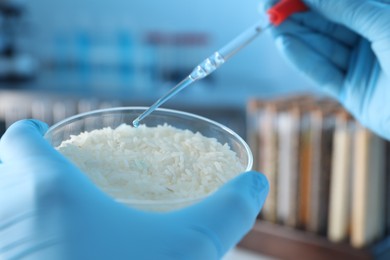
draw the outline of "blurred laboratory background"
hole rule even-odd
[[[351,194],[360,193],[363,188],[353,188],[350,180],[354,174],[354,157],[337,163],[337,159],[355,151],[345,143],[349,136],[355,136],[355,123],[346,112],[334,111],[342,109],[336,104],[317,100],[319,93],[293,69],[285,61],[278,52],[270,35],[266,32],[208,77],[188,87],[162,106],[182,110],[206,116],[228,126],[248,141],[255,156],[255,169],[266,172],[271,184],[271,193],[255,227],[240,244],[237,250],[230,253],[227,259],[259,259],[271,257],[286,259],[372,259],[385,251],[390,258],[390,220],[390,193],[382,184],[390,185],[390,163],[383,158],[376,183],[367,182],[362,174],[360,187],[366,187],[366,194],[373,194],[369,199],[355,203]],[[0,135],[15,121],[25,118],[36,118],[51,125],[67,117],[94,109],[121,106],[149,106],[190,73],[196,65],[257,21],[265,18],[259,0],[234,1],[230,0],[201,0],[195,1],[171,0],[55,0],[0,0]],[[354,223],[352,211],[364,215],[367,224]],[[284,99],[292,93],[306,93],[303,98]],[[390,154],[390,145],[383,140],[378,145]],[[287,179],[285,174],[293,174],[290,169],[295,168],[295,178]],[[332,126],[319,126],[318,117]],[[327,138],[325,143],[310,132]],[[301,128],[307,120],[313,128]],[[344,173],[348,175],[337,174],[339,169],[348,169]],[[376,205],[374,210],[367,210],[369,204]],[[299,131],[294,130],[293,123],[301,127]],[[302,168],[306,163],[313,171]],[[311,147],[310,153],[300,147]],[[299,150],[295,145],[294,140],[299,140]],[[352,120],[354,127],[346,127]],[[370,219],[375,221],[375,229],[371,224]],[[375,230],[366,236],[366,230]],[[341,130],[344,139],[338,137]],[[305,136],[312,136],[308,142]],[[374,200],[382,203],[369,203]]]
[[[55,0],[0,0],[0,135],[15,121],[25,118],[35,118],[46,122],[51,125],[67,117],[94,109],[121,106],[149,106],[190,73],[195,66],[264,16],[259,0],[236,1],[230,0],[199,1],[167,0]],[[307,173],[299,172],[295,187],[276,164],[287,156],[296,167],[302,167],[301,151],[281,153],[274,152],[291,149],[282,146],[278,139],[269,147],[267,141],[280,137],[286,127],[279,123],[280,129],[268,128],[267,117],[271,113],[273,121],[287,116],[283,113],[275,113],[275,109],[283,112],[292,107],[292,116],[297,108],[303,115],[310,106],[309,115],[317,115],[320,108],[315,100],[297,107],[296,101],[278,102],[276,106],[272,101],[292,93],[302,93],[319,96],[318,92],[287,64],[276,48],[268,32],[265,32],[215,72],[190,86],[165,103],[163,107],[177,109],[202,115],[228,126],[248,141],[255,156],[255,169],[266,172],[271,184],[271,192],[266,204],[254,228],[235,250],[226,255],[226,259],[298,259],[374,259],[376,254],[390,256],[390,221],[383,224],[385,218],[390,219],[390,204],[382,201],[375,211],[371,209],[367,219],[373,219],[374,215],[381,219],[374,234],[356,245],[350,243],[355,231],[364,226],[352,227],[350,214],[343,211],[352,207],[354,192],[362,194],[353,184],[357,179],[347,169],[348,181],[342,181],[342,191],[348,190],[343,201],[334,189],[337,178],[330,177],[335,172],[326,161],[321,167],[317,160],[310,165],[327,169],[316,187]],[[310,205],[315,206],[306,209],[318,217],[324,225],[317,229],[310,226],[310,220],[296,221],[292,224],[283,218],[290,213],[295,217],[303,205]],[[340,146],[335,138],[331,149],[324,143],[321,158],[332,158],[341,152],[335,148]],[[390,187],[390,163],[383,163],[387,168],[386,172],[378,172],[378,182]],[[390,192],[368,185],[373,198],[390,198]],[[270,154],[271,169],[261,162],[262,155]],[[340,230],[338,221],[331,220],[333,213],[345,222]],[[332,141],[337,125],[333,125],[328,139]],[[292,197],[284,191],[294,188],[296,197]],[[335,209],[332,200],[334,192],[336,204],[342,209]],[[315,139],[308,146],[321,147]],[[315,205],[314,194],[323,199]],[[335,227],[337,236],[332,236],[330,227]],[[338,118],[333,111],[331,117],[332,122]],[[286,213],[287,205],[294,210]],[[367,183],[363,177],[361,187]],[[355,205],[371,204],[359,202]],[[304,135],[306,130],[299,131]],[[301,201],[295,200],[298,195]],[[322,129],[315,125],[314,129]]]
[[[251,0],[244,2],[225,0],[188,2],[176,0],[159,1],[145,0],[126,1],[122,0],[105,1],[101,0],[61,0],[57,1],[41,0],[32,1],[20,0],[0,0],[0,109],[1,131],[19,118],[34,117],[51,124],[70,115],[102,107],[124,105],[149,106],[188,74],[194,66],[260,19],[265,19],[259,8],[259,1]],[[234,57],[216,72],[182,92],[163,106],[202,114],[228,125],[245,137],[245,108],[247,99],[254,96],[265,97],[299,90],[304,91],[311,88],[283,61],[268,34],[264,34]]]

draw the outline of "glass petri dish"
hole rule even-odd
[[[227,143],[232,151],[235,152],[244,169],[243,173],[252,169],[253,163],[253,155],[248,145],[239,135],[229,128],[219,123],[204,117],[190,113],[176,110],[159,108],[141,122],[148,127],[154,127],[160,125],[167,124],[179,129],[188,130],[201,133],[205,137],[215,138],[219,142],[223,144]],[[45,139],[55,147],[57,147],[64,141],[70,139],[71,135],[78,135],[83,132],[87,132],[108,127],[115,128],[123,124],[132,125],[132,121],[140,114],[148,108],[146,107],[115,107],[117,108],[102,109],[76,115],[63,120],[52,126],[48,130],[45,135]],[[203,195],[198,197],[178,199],[147,200],[133,199],[121,197],[114,197],[115,200],[128,206],[143,210],[152,211],[168,211],[181,208],[197,202],[208,196]]]

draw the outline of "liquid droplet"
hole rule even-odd
[[[132,123],[133,123],[133,127],[136,128],[140,127],[139,126],[139,122],[140,124],[139,119],[135,119]]]

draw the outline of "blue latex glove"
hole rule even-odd
[[[24,120],[16,123],[9,128],[0,141],[0,157],[2,162],[0,166],[0,259],[17,259],[25,257],[31,259],[219,259],[231,248],[251,229],[268,193],[268,182],[264,176],[255,172],[246,173],[234,179],[208,198],[197,204],[184,209],[168,213],[148,213],[129,208],[116,202],[97,188],[75,167],[45,141],[42,136],[48,128],[45,124],[34,120]]]
[[[386,138],[390,140],[390,1],[368,0],[303,0],[311,11],[295,14],[278,27],[271,30],[277,45],[287,59],[304,75],[325,91],[340,101],[361,123]],[[276,1],[264,1],[266,10]]]

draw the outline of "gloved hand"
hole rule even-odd
[[[390,140],[390,1],[370,0],[302,0],[311,11],[295,14],[278,27],[272,29],[272,33],[278,47],[291,63],[308,78],[339,101],[364,125]],[[273,5],[275,1],[265,1],[265,10]]]
[[[215,193],[198,204],[171,213],[152,213],[135,210],[118,203],[101,191],[78,169],[46,142],[42,136],[47,129],[47,125],[35,120],[24,120],[13,124],[0,140],[0,259],[163,259],[219,259],[243,237],[251,228],[268,192],[268,183],[264,176],[255,172],[246,173],[229,182]]]

